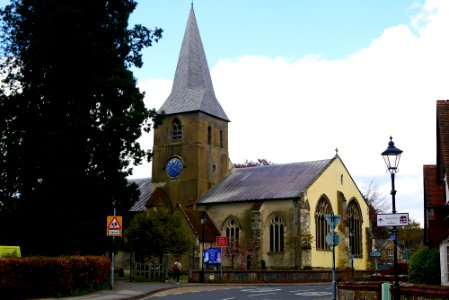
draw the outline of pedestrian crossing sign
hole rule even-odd
[[[107,236],[122,236],[122,216],[107,216],[107,226],[106,233],[107,231]]]

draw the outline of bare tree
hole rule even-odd
[[[382,195],[378,190],[378,185],[371,181],[362,188],[362,193],[364,198],[367,202],[369,207],[369,216],[372,226],[372,233],[375,238],[388,238],[388,232],[386,228],[377,226],[377,214],[389,211],[391,206],[389,204],[387,195]]]

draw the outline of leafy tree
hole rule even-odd
[[[419,247],[423,242],[424,232],[423,228],[421,228],[419,222],[418,222],[414,220],[409,220],[409,225],[400,228],[398,234],[398,240],[403,241],[406,248],[409,249],[415,249]]]
[[[424,246],[422,246],[418,251],[413,254],[410,260],[409,265],[408,278],[410,283],[430,284],[439,285],[441,280],[440,276],[440,262],[439,251],[435,249],[430,249]]]
[[[192,242],[186,230],[181,224],[181,220],[172,213],[166,208],[160,206],[157,210],[153,209],[135,215],[125,233],[125,241],[130,250],[136,252],[136,256],[142,259],[148,259],[157,258],[161,263],[164,254],[172,253],[173,254],[184,254],[187,250],[192,249]]]
[[[237,263],[237,268],[242,269],[251,268],[248,263],[255,258],[256,250],[258,247],[258,242],[255,240],[241,240],[237,243],[231,243],[224,249],[223,256],[231,258],[231,264],[234,269]],[[255,260],[252,267],[257,266],[257,262]]]
[[[155,111],[145,108],[142,95],[129,68],[142,66],[141,50],[161,38],[162,29],[150,30],[140,25],[128,29],[128,18],[137,5],[134,0],[11,0],[9,4],[0,10],[0,47],[3,58],[0,62],[0,68],[3,77],[0,92],[0,228],[7,228],[0,236],[0,244],[21,245],[25,254],[57,255],[74,253],[89,254],[103,253],[106,249],[105,224],[106,217],[116,207],[118,213],[124,215],[138,197],[137,186],[127,184],[126,176],[132,173],[131,163],[138,164],[146,157],[150,159],[151,153],[142,149],[137,141],[143,128],[149,132],[152,118],[158,117]]]

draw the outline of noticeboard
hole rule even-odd
[[[227,236],[216,236],[216,245],[219,247],[226,247],[227,245]]]
[[[203,260],[205,264],[221,264],[222,260],[221,255],[221,250],[217,248],[208,248],[203,251]]]

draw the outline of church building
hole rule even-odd
[[[336,267],[341,269],[353,266],[355,270],[367,270],[369,263],[369,231],[370,223],[367,204],[337,151],[335,156],[321,160],[240,168],[236,168],[230,160],[228,149],[228,127],[230,120],[215,94],[193,7],[190,11],[171,92],[161,109],[166,115],[162,124],[154,129],[154,141],[152,169],[152,178],[132,180],[139,185],[141,193],[139,201],[133,206],[132,211],[140,211],[161,205],[168,206],[183,219],[197,245],[192,253],[201,261],[202,247],[216,247],[216,236],[227,237],[227,247],[223,247],[223,267],[238,269],[293,269],[297,270],[327,268],[332,268],[332,249],[326,240],[332,229],[325,219],[331,215],[341,215],[341,220],[335,229],[339,234],[339,245],[335,247]]]

